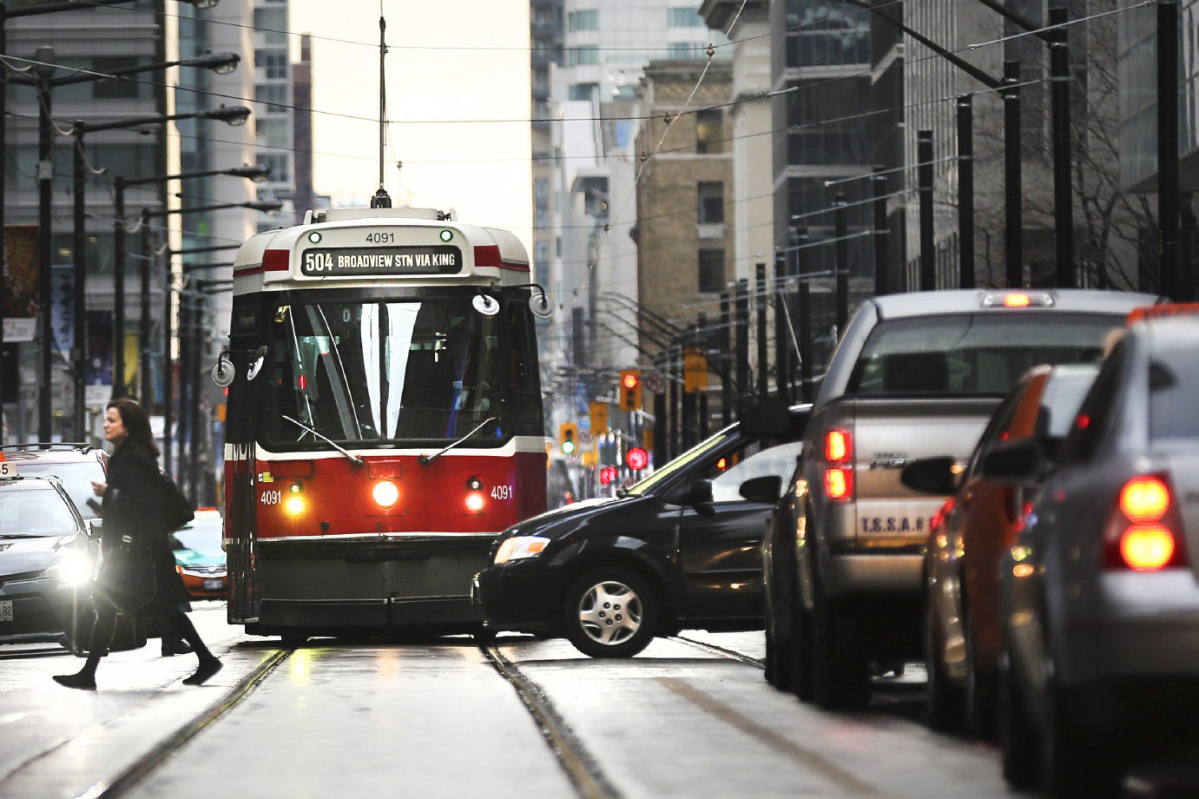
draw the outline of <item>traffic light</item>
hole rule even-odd
[[[593,435],[601,435],[609,429],[609,425],[608,402],[591,401],[589,407],[589,413],[591,424],[591,430]]]
[[[626,455],[626,463],[631,470],[638,471],[644,468],[648,465],[649,457],[648,452],[644,449],[640,447],[634,447],[629,449]]]
[[[575,453],[577,449],[578,435],[578,425],[574,423],[561,423],[559,430],[559,444],[561,452],[565,455],[571,455]]]
[[[640,370],[625,370],[620,373],[618,391],[620,400],[619,404],[621,409],[627,411],[639,410],[642,405],[642,390]]]

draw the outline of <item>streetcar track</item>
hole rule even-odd
[[[696,640],[677,634],[673,639],[696,647],[714,654],[720,655],[750,665],[760,668],[765,668],[763,660],[749,656],[735,650]]]
[[[252,671],[238,682],[219,702],[204,713],[188,722],[156,745],[127,768],[110,783],[103,781],[97,782],[79,795],[79,799],[115,799],[133,787],[191,739],[241,702],[276,668],[292,653],[291,649],[280,649],[268,656]]]
[[[573,733],[549,700],[535,684],[526,678],[516,665],[502,654],[496,645],[484,645],[479,648],[500,674],[511,683],[537,723],[550,748],[580,795],[586,799],[620,799],[621,795],[610,783],[578,737]]]

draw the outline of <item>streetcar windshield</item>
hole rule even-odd
[[[502,312],[488,317],[471,307],[472,294],[453,297],[398,301],[336,302],[279,305],[273,312],[267,380],[269,384],[265,430],[268,441],[320,445],[323,438],[338,442],[455,440],[466,436],[480,444],[541,429],[539,396],[534,339],[523,303],[506,304]]]

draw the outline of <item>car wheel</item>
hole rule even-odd
[[[813,653],[814,649],[812,623],[810,615],[803,606],[797,595],[793,606],[792,642],[791,653],[792,688],[799,701],[812,702],[815,698]]]
[[[1119,787],[1118,772],[1112,756],[1080,722],[1080,708],[1060,689],[1051,684],[1047,692],[1046,725],[1040,740],[1043,789],[1048,795],[1062,799],[1074,797],[1116,797]]]
[[[950,682],[941,654],[941,625],[931,597],[926,596],[922,632],[922,641],[927,671],[925,720],[929,727],[940,732],[956,731],[961,727],[963,701],[960,690]]]
[[[1024,705],[1017,679],[1011,668],[1009,654],[1001,652],[999,660],[998,701],[998,718],[999,736],[1002,753],[1002,772],[1005,779],[1012,788],[1018,790],[1031,788],[1035,785],[1039,769],[1039,736],[1030,723]]]
[[[980,670],[977,663],[976,634],[968,603],[963,602],[963,627],[965,635],[966,672],[963,704],[967,715],[967,723],[971,733],[980,739],[989,739],[994,737],[996,729],[997,693],[996,679],[994,675]]]
[[[595,658],[628,658],[640,653],[653,639],[658,620],[658,600],[653,591],[643,579],[628,570],[616,567],[603,567],[583,574],[567,590],[564,611],[564,620],[567,637],[580,652]]]
[[[789,622],[792,614],[789,593],[780,583],[781,578],[777,569],[770,584],[766,607],[766,655],[765,662],[767,682],[781,691],[790,691],[793,683],[793,625]]]
[[[858,635],[856,621],[852,613],[823,595],[819,571],[813,567],[813,592],[815,603],[812,615],[811,654],[813,699],[823,708],[829,710],[851,710],[865,707],[871,695],[869,661],[856,640]]]

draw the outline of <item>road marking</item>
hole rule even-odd
[[[692,702],[709,713],[791,759],[812,770],[839,787],[867,796],[876,797],[887,797],[888,795],[827,760],[820,755],[795,744],[776,732],[759,725],[713,697],[676,678],[660,677],[657,681],[684,698]]]

